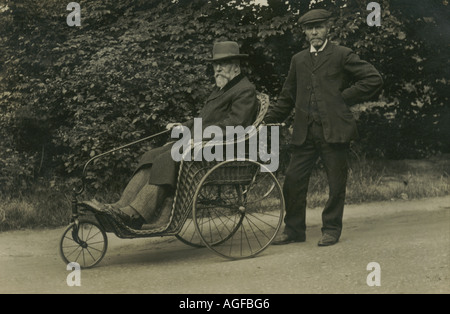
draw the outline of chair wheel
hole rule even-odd
[[[82,269],[90,268],[98,264],[103,258],[106,252],[108,244],[107,236],[104,230],[96,222],[88,221],[80,221],[72,223],[67,227],[62,236],[60,242],[60,254],[63,260],[67,264],[73,262],[78,263]]]
[[[241,259],[255,256],[267,248],[276,235],[282,223],[284,211],[284,200],[280,184],[271,172],[261,172],[259,163],[249,160],[244,161],[226,161],[219,164],[210,169],[200,182],[193,199],[193,218],[198,235],[206,246],[217,254],[230,259]]]
[[[201,248],[205,247],[205,245],[196,231],[194,222],[192,218],[193,217],[188,217],[181,230],[178,234],[175,235],[177,239],[186,244],[193,247],[197,248]]]

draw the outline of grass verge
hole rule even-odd
[[[445,156],[423,160],[401,160],[395,161],[356,159],[351,161],[347,187],[346,203],[350,204],[379,201],[387,201],[401,199],[405,200],[444,196],[449,194],[450,157]],[[66,225],[70,218],[70,193],[37,185],[31,193],[13,198],[6,196],[0,197],[0,231],[28,228],[57,227]],[[310,182],[307,202],[309,208],[322,207],[327,202],[328,192],[326,174],[319,165],[313,172]],[[110,195],[95,195],[98,200],[112,201]],[[280,178],[281,184],[284,178]]]
[[[347,184],[346,201],[347,204],[353,204],[378,201],[387,201],[417,199],[449,195],[450,191],[449,181],[450,169],[450,158],[445,156],[421,160],[375,160],[357,159],[351,161]],[[327,200],[328,194],[327,180],[325,172],[320,169],[316,169],[313,174],[310,181],[308,199],[308,207],[317,207],[324,206]]]

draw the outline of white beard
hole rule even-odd
[[[215,81],[217,86],[221,89],[229,82],[229,79],[221,75],[217,75],[216,77],[215,75]]]

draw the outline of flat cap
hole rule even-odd
[[[300,18],[298,22],[303,25],[306,24],[315,23],[324,21],[328,20],[331,16],[330,12],[324,9],[314,9],[309,11],[302,16]]]

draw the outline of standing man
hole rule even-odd
[[[276,105],[270,109],[265,119],[266,124],[283,121],[295,108],[291,145],[292,149],[290,163],[287,169],[283,190],[286,203],[285,229],[272,244],[286,244],[294,242],[304,242],[306,238],[306,199],[310,175],[317,159],[321,158],[327,175],[329,187],[329,197],[322,214],[322,236],[318,243],[319,246],[328,246],[337,243],[341,234],[348,168],[347,159],[350,141],[356,139],[358,135],[355,120],[348,107],[372,97],[382,88],[382,78],[376,69],[370,64],[360,59],[351,49],[333,44],[328,39],[331,13],[323,9],[315,9],[304,14],[299,20],[310,46],[292,57],[289,71]]]

